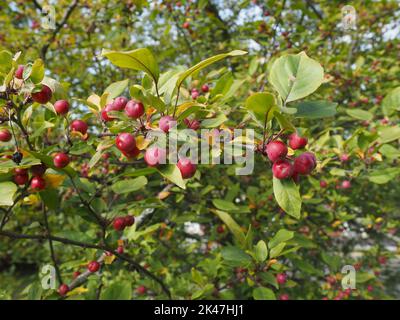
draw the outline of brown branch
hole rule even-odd
[[[53,246],[53,242],[51,238],[51,234],[49,225],[48,220],[48,216],[45,204],[43,202],[42,204],[42,208],[44,219],[44,226],[45,224],[46,231],[48,238],[50,251],[52,260],[56,271],[56,275],[60,284],[64,283],[63,282],[61,274],[57,261],[55,254],[54,248]]]
[[[53,43],[61,29],[65,24],[74,10],[78,4],[80,0],[74,0],[65,12],[63,17],[60,23],[57,23],[55,28],[48,42],[44,45],[43,46],[41,50],[41,55],[43,60],[46,60],[46,54],[50,45]]]
[[[162,280],[147,270],[138,263],[134,261],[125,255],[113,251],[113,249],[105,245],[100,245],[92,244],[60,237],[55,236],[35,235],[21,234],[9,231],[0,231],[0,236],[8,237],[14,239],[46,240],[50,239],[53,241],[59,242],[76,246],[84,248],[88,248],[112,252],[115,256],[131,265],[134,269],[157,282],[161,287],[164,293],[171,299],[171,293]],[[83,280],[83,274],[76,278]],[[75,283],[79,283],[78,281]]]

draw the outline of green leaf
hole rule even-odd
[[[273,180],[273,187],[275,198],[281,208],[288,214],[298,219],[300,218],[301,208],[301,204],[302,202],[298,187],[296,185],[291,179],[280,180],[274,177]]]
[[[375,276],[373,274],[365,272],[357,272],[356,275],[356,283],[364,283],[370,280],[375,278]]]
[[[258,287],[253,290],[253,298],[256,300],[276,300],[276,297],[274,293],[271,289],[263,287]]]
[[[149,75],[153,79],[156,84],[159,77],[159,68],[157,63],[152,53],[149,49],[145,48],[142,48],[129,51],[115,51],[103,49],[101,55],[107,58],[115,65],[119,67],[132,69],[134,70],[143,71]]]
[[[259,122],[260,125],[263,126],[267,116],[267,122],[271,120],[274,116],[274,112],[273,112],[276,108],[276,100],[274,95],[266,92],[260,93],[255,93],[250,96],[246,99],[245,105],[246,109],[250,111],[255,117]]]
[[[310,119],[318,118],[331,117],[335,115],[336,111],[337,103],[321,100],[317,100],[315,101],[304,101],[300,102],[294,106],[298,111],[293,115],[298,118],[312,118]]]
[[[316,61],[308,57],[305,52],[300,52],[298,55],[291,54],[283,56],[278,59],[273,63],[269,77],[269,80],[274,87],[278,92],[285,103],[297,100],[306,97],[315,91],[323,83],[324,73],[322,66]]]
[[[321,252],[321,256],[323,261],[329,266],[332,272],[336,272],[339,270],[341,263],[341,259],[339,256],[335,255],[330,255],[325,252]]]
[[[30,73],[28,76],[33,83],[36,84],[40,83],[43,80],[45,72],[44,66],[44,62],[40,59],[36,59],[33,64],[31,68]]]
[[[360,109],[346,109],[346,113],[350,116],[356,119],[366,121],[371,121],[373,117],[373,114],[367,111]]]
[[[183,179],[180,171],[178,167],[174,164],[168,164],[161,166],[157,171],[163,176],[178,186],[183,189],[186,189],[186,185],[184,180]]]
[[[12,67],[13,58],[12,54],[9,51],[3,50],[1,51],[0,52],[0,73],[8,73]]]
[[[230,231],[234,236],[239,243],[244,247],[246,243],[245,237],[244,233],[240,227],[232,217],[227,213],[223,211],[217,210],[213,210],[213,211],[227,226]]]
[[[283,242],[285,242],[293,238],[294,234],[294,232],[286,230],[287,229],[280,229],[270,241],[269,241],[268,245],[271,249],[272,248]]]
[[[255,247],[254,252],[255,252],[255,256],[258,262],[264,262],[267,258],[268,254],[268,250],[266,244],[263,240],[260,240]]]
[[[224,113],[218,113],[216,117],[203,120],[201,123],[201,127],[204,128],[214,128],[218,127],[226,121],[228,120]]]
[[[279,285],[278,284],[275,276],[270,272],[261,272],[259,275],[262,280],[267,283],[273,286],[277,289],[279,289]]]
[[[382,101],[382,106],[384,114],[387,116],[391,114],[393,110],[400,110],[400,87],[397,87],[388,93]]]
[[[214,205],[217,209],[228,211],[237,211],[239,208],[234,204],[232,202],[221,199],[213,199],[212,201]]]
[[[382,129],[379,132],[379,137],[380,135],[379,141],[381,144],[386,143],[392,142],[392,141],[400,139],[400,127],[398,126],[392,126],[394,127],[390,127]]]
[[[247,52],[239,50],[235,50],[228,53],[221,54],[211,57],[200,62],[180,74],[176,82],[175,86],[176,88],[180,88],[184,80],[192,74],[199,71],[208,66],[216,62],[228,57],[238,56],[242,55],[247,54]]]
[[[88,164],[89,168],[93,168],[101,158],[103,153],[102,150],[98,150],[92,157],[90,160]]]
[[[111,186],[113,192],[120,194],[122,194],[136,191],[144,187],[147,183],[148,182],[146,177],[142,176],[141,176],[134,179],[131,179],[118,181]]]
[[[275,110],[274,115],[277,120],[279,124],[281,129],[285,129],[287,131],[291,132],[295,132],[296,130],[295,126],[293,125],[289,119],[282,114]]]
[[[123,282],[119,281],[118,282],[114,282],[109,285],[102,291],[101,296],[100,295],[101,300],[131,300],[132,298],[132,290],[131,283],[128,281]]]
[[[77,174],[75,170],[74,170],[69,166],[66,167],[61,169],[54,166],[53,159],[53,158],[47,155],[42,154],[34,151],[29,150],[25,150],[29,153],[34,157],[37,159],[38,159],[48,167],[53,169],[59,172],[65,173],[71,176],[71,177],[75,177]]]
[[[0,198],[0,206],[12,206],[14,203],[13,198],[18,188],[17,187],[14,183],[10,182],[1,182],[0,185],[0,191],[1,189]]]
[[[384,184],[394,179],[398,176],[400,175],[400,168],[384,168],[386,169],[381,169],[375,170],[370,173],[369,172],[368,180],[372,182],[378,184]]]
[[[56,190],[52,188],[48,188],[40,192],[40,196],[42,200],[45,204],[50,210],[54,210],[60,207],[60,203],[57,190]]]
[[[36,281],[35,282],[31,284],[28,291],[27,298],[29,300],[40,300],[42,295],[43,290],[41,285],[40,282]]]
[[[119,96],[127,87],[129,83],[129,79],[126,79],[121,81],[115,82],[111,84],[105,89],[104,93],[109,93],[109,97],[113,99]]]
[[[287,243],[283,242],[275,246],[270,250],[270,255],[269,253],[270,258],[274,258],[279,256],[284,248],[285,248],[286,244]]]
[[[230,264],[234,266],[246,266],[250,264],[251,262],[251,258],[246,252],[241,249],[237,247],[232,246],[222,247],[221,254],[223,259]]]

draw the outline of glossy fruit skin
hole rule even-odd
[[[279,159],[284,159],[288,153],[288,149],[286,145],[281,141],[276,140],[267,144],[265,148],[265,150],[269,159],[273,162],[277,161]]]
[[[124,222],[125,226],[131,226],[135,223],[135,219],[134,216],[128,215],[124,217]]]
[[[0,141],[3,142],[9,142],[11,140],[12,136],[12,135],[8,129],[1,129],[0,132]]]
[[[68,113],[69,109],[69,102],[65,100],[59,100],[55,102],[54,105],[55,110],[58,115],[64,115]]]
[[[97,272],[100,268],[100,263],[97,261],[92,261],[88,264],[87,269],[92,273]]]
[[[219,225],[216,230],[218,234],[219,233],[220,234],[224,233],[225,229],[223,225]]]
[[[327,183],[325,180],[321,180],[320,183],[320,187],[322,188],[326,188],[328,184]]]
[[[30,186],[33,190],[34,191],[40,191],[45,189],[46,185],[46,184],[45,180],[41,177],[33,177],[31,180]]]
[[[118,97],[113,101],[112,105],[114,109],[114,110],[121,111],[124,109],[128,101],[129,100],[125,97],[121,96],[122,97]]]
[[[291,177],[294,171],[294,167],[293,166],[289,161],[280,159],[273,163],[272,170],[274,177],[276,177],[278,179],[285,179]]]
[[[136,146],[134,149],[128,152],[122,151],[121,151],[123,155],[129,159],[136,158],[140,153],[140,148],[139,150]]]
[[[134,150],[136,146],[136,141],[133,135],[132,135],[128,133],[119,133],[117,137],[115,142],[117,147],[120,151],[126,152],[128,153]]]
[[[182,26],[184,29],[188,29],[190,26],[189,22],[185,21],[187,22],[184,22]]]
[[[116,252],[119,254],[123,254],[124,253],[124,249],[123,246],[118,246]]]
[[[194,89],[191,91],[191,95],[192,99],[197,99],[199,96],[200,95],[198,91]]]
[[[183,179],[187,179],[192,177],[195,174],[197,167],[196,165],[192,163],[190,159],[186,158],[182,158],[178,160],[177,166],[181,173]]]
[[[112,104],[107,104],[103,109],[101,112],[101,116],[102,120],[106,122],[111,121],[116,118],[114,118],[108,115],[108,112],[112,111],[116,111],[113,106]]]
[[[304,137],[300,137],[297,133],[294,133],[289,136],[289,145],[293,150],[300,149],[304,148],[307,144],[308,143],[308,139]]]
[[[340,156],[340,161],[343,162],[348,162],[350,160],[350,156],[347,154],[345,153]]]
[[[69,285],[63,284],[62,283],[59,287],[58,292],[61,296],[65,296],[69,291],[70,290],[68,286]]]
[[[197,119],[191,120],[187,118],[185,118],[184,121],[185,125],[190,129],[194,130],[198,130],[200,127],[200,123]]]
[[[42,177],[44,174],[47,168],[46,165],[42,164],[38,164],[40,165],[35,165],[30,168],[31,173],[33,176]]]
[[[280,295],[279,301],[280,300],[286,301],[289,300],[289,295],[287,294],[284,294]]]
[[[136,119],[140,118],[145,112],[145,110],[143,105],[141,102],[133,100],[131,100],[126,104],[125,108],[125,112],[127,116],[131,118]]]
[[[70,162],[70,159],[68,155],[64,153],[57,153],[53,158],[53,162],[55,167],[59,168],[63,168],[67,166]]]
[[[166,133],[176,124],[176,122],[174,118],[171,116],[167,115],[162,117],[161,118],[159,121],[159,128]]]
[[[42,87],[41,91],[37,92],[31,94],[33,101],[43,104],[45,104],[50,101],[52,96],[52,92],[50,88],[48,86],[44,85],[42,85]]]
[[[19,65],[16,71],[15,72],[15,77],[18,79],[23,79],[23,77],[24,65]]]
[[[165,163],[166,159],[166,154],[165,150],[158,147],[151,147],[146,150],[144,157],[144,159],[147,165],[151,167],[154,167],[159,165]]]
[[[15,174],[26,174],[28,173],[27,169],[19,168],[15,168],[14,171]]]
[[[75,279],[81,275],[81,272],[79,271],[75,271],[73,274],[73,278]]]
[[[76,131],[82,133],[84,136],[87,133],[88,127],[87,123],[85,121],[79,120],[75,120],[70,124],[71,131]]]
[[[114,219],[113,224],[113,228],[117,231],[122,231],[125,227],[126,226],[125,223],[125,219],[122,217],[118,217]]]
[[[347,189],[351,188],[351,182],[348,180],[344,180],[343,182],[342,180],[341,187],[343,189]]]
[[[26,174],[16,174],[14,177],[14,182],[18,185],[25,185],[29,180],[29,175],[25,173]]]
[[[316,161],[315,157],[312,153],[308,152],[305,152],[297,157],[294,161],[294,171],[301,175],[306,175],[310,174],[312,170],[316,167]]]
[[[207,84],[203,84],[205,85],[202,85],[201,89],[203,93],[207,93],[209,90],[209,86]]]
[[[147,288],[145,286],[141,285],[142,286],[139,286],[136,290],[139,295],[143,295],[147,292]]]
[[[282,273],[280,273],[276,275],[276,279],[278,283],[278,284],[282,285],[285,284],[287,279],[286,274]]]

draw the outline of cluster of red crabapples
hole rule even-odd
[[[315,155],[310,152],[305,152],[294,158],[293,161],[287,157],[288,152],[288,148],[286,144],[279,140],[273,140],[264,146],[263,154],[267,156],[269,160],[273,163],[272,168],[272,172],[275,178],[280,179],[285,179],[292,178],[297,183],[299,180],[299,175],[308,175],[315,169],[317,162]],[[299,136],[296,132],[289,136],[288,143],[292,150],[302,149],[306,146],[308,142],[307,138]]]

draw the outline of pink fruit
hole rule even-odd
[[[285,179],[291,177],[294,171],[293,166],[289,161],[280,159],[273,163],[272,170],[274,176],[278,179]]]
[[[85,121],[79,120],[75,120],[71,123],[70,127],[71,131],[74,131],[79,132],[84,135],[87,133],[88,127],[87,123]]]
[[[294,161],[294,171],[300,174],[301,175],[308,175],[316,166],[316,159],[314,155],[310,152],[305,152],[297,157]]]
[[[65,100],[59,100],[54,103],[54,108],[57,114],[62,115],[64,115],[68,113],[69,109],[69,102]]]
[[[201,88],[201,89],[203,93],[207,93],[209,90],[209,86],[206,84],[204,84]]]
[[[157,166],[160,164],[164,164],[166,159],[166,154],[165,150],[158,147],[151,147],[146,150],[144,157],[144,159],[148,166],[153,167]]]
[[[304,137],[300,137],[297,133],[294,133],[289,136],[289,145],[293,150],[300,149],[304,148],[307,144],[308,143],[308,139]]]
[[[288,149],[286,145],[281,141],[276,140],[267,144],[265,148],[265,150],[269,159],[273,162],[277,161],[279,159],[284,159],[288,153]]]
[[[166,133],[174,126],[175,126],[176,122],[174,118],[172,116],[166,115],[167,116],[163,116],[159,121],[159,128]]]
[[[48,86],[44,85],[42,85],[42,87],[40,91],[31,94],[33,101],[43,104],[45,104],[50,101],[52,96],[52,92],[50,88]]]
[[[125,107],[128,101],[129,100],[125,97],[121,96],[122,97],[118,97],[113,101],[112,105],[114,110],[118,111],[122,111]]]
[[[131,100],[126,104],[125,108],[125,112],[128,117],[136,119],[141,117],[144,113],[145,112],[143,104],[141,102],[133,100]]]
[[[286,283],[286,274],[282,273],[280,273],[276,275],[276,279],[278,283],[279,284],[281,285]]]
[[[67,154],[63,153],[57,153],[53,158],[53,162],[55,167],[59,168],[63,168],[67,166],[69,164],[70,160],[69,156]]]
[[[181,173],[183,179],[187,179],[192,177],[195,174],[197,166],[190,161],[190,159],[186,158],[182,158],[178,160],[177,166]]]
[[[15,72],[15,77],[18,79],[23,79],[23,75],[24,67],[23,65],[19,65],[16,71]]]
[[[320,183],[320,187],[322,188],[326,188],[328,184],[327,183],[325,180],[321,180]]]
[[[7,129],[1,129],[0,132],[0,141],[3,142],[7,142],[11,140],[12,136],[9,130]]]
[[[119,150],[125,152],[130,152],[134,150],[136,146],[136,141],[133,135],[132,135],[128,133],[119,133],[116,139],[116,145]]]
[[[341,187],[343,189],[347,189],[351,188],[351,182],[348,180],[344,180],[343,182],[342,180]]]

